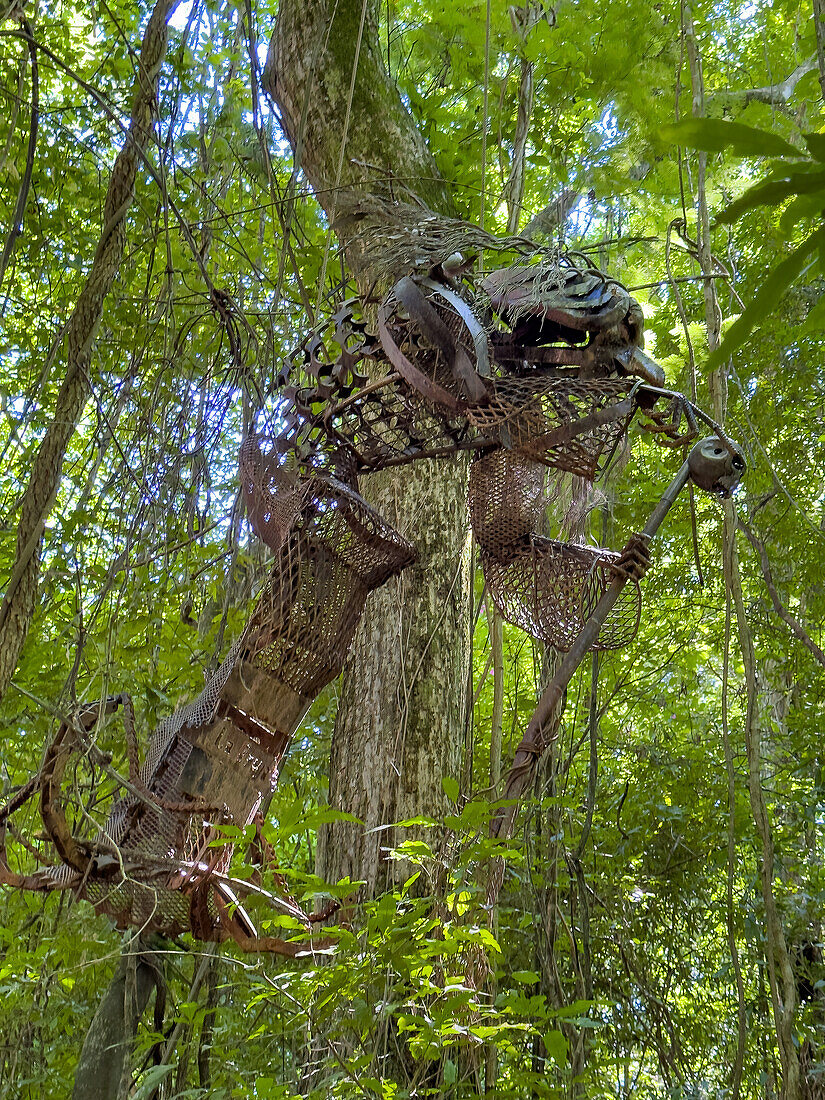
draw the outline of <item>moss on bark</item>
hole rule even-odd
[[[330,804],[360,817],[366,829],[340,825],[325,833],[319,841],[319,870],[327,877],[365,879],[372,894],[386,886],[386,865],[380,849],[392,841],[391,833],[369,831],[419,813],[438,815],[444,808],[441,777],[457,773],[464,730],[469,649],[470,570],[466,544],[466,461],[428,463],[364,480],[365,495],[418,547],[419,563],[372,596],[346,667],[331,752]],[[360,0],[339,0],[331,16],[326,4],[305,0],[282,0],[269,51],[265,81],[280,110],[284,126],[303,170],[331,220],[341,204],[352,210],[360,194],[418,200],[443,215],[453,213],[452,198],[412,117],[386,73],[379,48],[377,2],[368,0],[360,50],[356,49],[363,10]],[[338,231],[354,274],[363,290],[371,286],[377,275],[360,249],[349,218]],[[351,74],[356,53],[359,59],[354,86]],[[341,159],[341,144],[346,128],[346,145]]]

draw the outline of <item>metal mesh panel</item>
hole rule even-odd
[[[593,271],[551,255],[545,262],[496,272],[473,294],[450,278],[401,278],[379,308],[379,339],[370,335],[351,302],[344,304],[329,324],[306,340],[296,357],[302,385],[285,387],[274,434],[266,445],[252,437],[241,447],[240,477],[251,527],[274,554],[266,581],[243,633],[195,700],[158,725],[132,792],[115,802],[105,826],[86,846],[92,857],[84,874],[76,870],[83,859],[28,876],[31,889],[72,888],[118,922],[176,934],[187,929],[202,938],[223,938],[226,908],[219,903],[233,848],[210,846],[222,821],[247,825],[276,782],[283,753],[310,703],[341,669],[369,593],[415,560],[415,549],[359,496],[355,474],[468,448],[477,450],[470,474],[469,511],[489,590],[504,617],[551,646],[568,650],[611,580],[617,553],[554,541],[536,534],[544,510],[547,467],[592,480],[602,471],[627,429],[636,398],[627,349],[639,346],[641,311],[624,290]],[[628,584],[599,634],[597,649],[614,649],[633,639],[641,610],[638,584]],[[384,378],[361,373],[363,359],[384,364]]]
[[[325,423],[338,445],[353,457],[358,468],[363,470],[378,469],[433,452],[457,447],[472,437],[471,426],[466,419],[449,414],[446,410],[438,408],[413,391],[395,384],[372,390],[332,409]]]
[[[635,407],[629,397],[633,382],[619,379],[581,380],[571,376],[548,376],[538,373],[531,376],[489,378],[485,402],[468,406],[461,416],[405,387],[387,385],[350,398],[331,408],[320,429],[328,435],[328,447],[348,454],[358,470],[377,470],[434,454],[444,454],[463,449],[486,449],[497,446],[521,451],[543,464],[594,480],[626,431]],[[302,499],[293,475],[279,473],[285,487],[280,507],[294,515],[300,508]],[[252,517],[257,530],[258,515]]]
[[[249,653],[252,662],[286,684],[299,694],[313,696],[339,672],[364,606],[369,589],[357,573],[323,545],[315,544],[302,532],[295,532],[283,547],[271,580],[256,609],[250,624]]]
[[[287,469],[283,455],[274,452],[264,453],[261,449],[258,440],[253,437],[244,441],[239,458],[239,474],[249,520],[254,530],[271,549],[277,550],[286,539],[308,498],[310,488],[307,483],[301,481],[297,474]]]
[[[633,383],[621,380],[584,381],[567,377],[529,377],[497,379],[488,404],[467,409],[467,418],[483,436],[497,438],[505,448],[517,450],[538,462],[592,480],[626,431],[634,409],[628,395]]]
[[[414,560],[415,550],[351,489],[333,478],[316,476],[305,479],[306,504],[287,539],[279,545],[266,524],[258,528],[258,534],[277,551],[268,583],[250,620],[244,647],[252,663],[303,696],[311,698],[339,673],[369,592]]]
[[[522,542],[513,546],[505,560],[482,551],[481,558],[486,582],[492,597],[503,617],[536,638],[562,651],[569,649],[612,578],[610,565],[621,556],[610,551],[563,543],[533,534]],[[640,593],[638,585],[634,583],[626,586],[601,631],[595,648],[602,650],[615,649],[627,644],[635,637],[640,615]]]
[[[228,867],[232,846],[210,850],[211,823],[223,817],[243,826],[253,820],[263,793],[274,788],[282,755],[299,720],[319,690],[339,673],[369,592],[414,559],[414,550],[353,491],[332,477],[316,477],[300,482],[271,463],[251,462],[247,454],[244,487],[251,500],[250,515],[260,535],[276,551],[269,578],[242,637],[196,699],[163,723],[154,735],[140,777],[150,800],[131,795],[116,802],[100,840],[120,849],[122,867],[109,862],[106,875],[88,876],[80,889],[90,901],[121,924],[136,924],[174,934],[191,926],[189,892],[198,890],[201,934],[219,925],[218,909],[199,885]]]
[[[562,650],[568,649],[611,580],[610,564],[621,556],[610,551],[559,542],[535,534],[547,501],[543,493],[544,469],[525,455],[514,451],[496,451],[476,458],[471,465],[469,488],[469,515],[480,549],[485,579],[493,599],[504,618],[528,632],[533,637]],[[636,634],[640,611],[640,593],[637,584],[628,585],[599,635],[597,649],[613,649],[629,643]]]
[[[155,885],[141,877],[130,877],[122,882],[107,883],[104,879],[88,880],[83,889],[84,896],[95,908],[98,913],[111,917],[120,928],[132,926],[148,931],[157,931],[169,936],[175,936],[189,930],[189,901],[179,890],[169,890],[161,885]]]
[[[538,525],[546,503],[543,488],[545,469],[519,452],[498,450],[475,458],[470,467],[468,503],[472,528],[481,548],[495,556],[506,556],[513,545],[526,538]]]

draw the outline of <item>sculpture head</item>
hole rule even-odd
[[[688,461],[691,479],[696,486],[719,497],[730,497],[746,472],[746,462],[741,450],[735,445],[717,436],[704,438],[693,447],[688,457]]]

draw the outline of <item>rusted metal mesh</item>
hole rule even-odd
[[[255,526],[258,534],[276,553],[268,583],[248,627],[246,648],[253,663],[301,695],[313,698],[323,686],[338,675],[369,592],[414,561],[415,549],[383,520],[355,491],[331,476],[311,476],[303,480],[307,495],[303,509],[295,515],[291,532],[281,542],[281,528],[267,517],[274,513],[259,516]]]
[[[471,466],[469,488],[470,519],[480,548],[481,563],[490,594],[503,617],[536,638],[562,651],[569,649],[586,620],[612,579],[611,565],[621,556],[611,551],[555,541],[535,533],[546,505],[543,485],[545,470],[523,453],[501,450],[475,458]],[[628,584],[600,633],[595,649],[616,649],[634,639],[640,616],[640,591],[637,582]]]
[[[470,521],[478,543],[488,554],[505,559],[511,552],[512,547],[528,538],[536,529],[546,505],[544,486],[545,469],[521,453],[498,450],[477,457],[471,464],[468,499]]]
[[[436,408],[415,391],[398,385],[397,378],[386,385],[331,408],[325,420],[326,430],[340,450],[350,456],[357,471],[368,471],[406,463],[414,459],[476,446],[476,434],[466,417],[448,415],[446,410]]]
[[[241,640],[197,699],[158,730],[144,768],[144,784],[158,800],[208,808],[191,813],[149,808],[133,799],[121,802],[110,819],[111,840],[123,851],[167,872],[166,884],[136,882],[91,900],[126,924],[138,922],[170,931],[184,919],[183,895],[206,877],[227,873],[232,846],[210,850],[214,821],[222,817],[242,826],[250,823],[277,780],[280,761],[298,724],[318,692],[339,674],[369,592],[414,560],[414,550],[353,490],[329,476],[297,481],[250,444],[242,457],[243,488],[249,502],[249,515],[258,534],[275,552],[268,579]],[[205,915],[220,925],[213,894],[196,894],[206,910],[200,917],[201,933]],[[169,876],[170,860],[178,863]],[[191,926],[187,912],[183,927]]]
[[[275,784],[284,752],[314,697],[339,674],[369,593],[415,560],[415,550],[358,494],[357,474],[464,449],[474,449],[468,506],[490,592],[504,617],[560,650],[568,648],[610,581],[618,554],[541,537],[548,467],[591,480],[601,472],[624,435],[635,408],[634,350],[640,338],[641,312],[624,289],[579,264],[549,254],[543,261],[496,272],[476,288],[461,286],[436,263],[425,275],[397,281],[379,309],[377,334],[372,336],[353,302],[345,303],[325,329],[304,341],[293,363],[303,385],[287,385],[271,431],[243,444],[239,475],[252,528],[273,553],[266,582],[240,639],[196,699],[158,726],[143,765],[97,835],[88,832],[65,864],[24,876],[13,874],[0,850],[0,880],[35,889],[72,888],[122,925],[258,943],[228,876],[232,847],[212,845],[221,824],[248,825]],[[632,639],[639,619],[639,585],[629,585],[598,637],[597,648],[614,648]],[[58,852],[66,848],[62,794],[43,813]]]
[[[561,542],[533,534],[522,543],[514,546],[505,560],[481,550],[481,558],[485,579],[492,597],[504,618],[523,629],[533,637],[563,651],[568,650],[612,579],[611,565],[619,560],[620,555],[612,551]],[[627,645],[635,637],[640,617],[640,592],[637,583],[628,584],[599,634],[596,650],[611,650]]]
[[[630,355],[641,335],[639,307],[622,288],[593,272],[554,260],[518,267],[506,278],[488,277],[477,294],[427,278],[399,280],[379,309],[379,340],[369,335],[352,302],[341,308],[322,338],[305,341],[296,362],[314,384],[286,387],[290,407],[280,410],[268,446],[282,464],[278,475],[284,482],[299,469],[332,470],[348,481],[355,474],[461,450],[500,447],[525,451],[542,464],[593,480],[621,439],[636,408],[634,371],[642,366]],[[389,368],[383,376],[374,374],[383,361]],[[288,489],[282,484],[279,494],[287,506]]]
[[[284,455],[273,453],[264,454],[254,437],[243,442],[239,459],[239,475],[249,520],[254,530],[270,549],[278,550],[291,532],[294,523],[309,499],[311,485],[293,470],[289,469]]]
[[[252,521],[260,537],[275,551],[268,579],[241,638],[196,699],[158,726],[135,784],[144,794],[131,794],[116,803],[104,828],[93,839],[97,856],[84,873],[65,865],[42,872],[29,885],[38,889],[73,888],[121,926],[133,925],[174,935],[189,930],[204,939],[219,939],[233,933],[232,921],[244,923],[249,918],[226,916],[236,899],[227,880],[233,846],[211,847],[221,822],[244,826],[254,820],[264,796],[274,789],[281,760],[293,734],[318,691],[339,674],[369,592],[414,560],[414,549],[370,508],[359,494],[330,475],[299,481],[250,443],[242,459],[242,479]]]
[[[629,394],[633,384],[622,379],[590,381],[539,376],[527,378],[505,378],[497,380],[488,404],[467,410],[468,419],[484,438],[496,437],[503,448],[519,452],[542,464],[588,479],[593,480],[625,434],[634,410]]]

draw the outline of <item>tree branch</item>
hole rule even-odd
[[[747,89],[725,89],[706,94],[706,101],[723,97],[742,102],[746,106],[752,102],[761,102],[771,106],[780,107],[787,105],[801,79],[818,66],[818,55],[813,55],[799,65],[783,80],[770,85]],[[825,0],[815,0],[815,11],[817,3],[822,5]],[[821,46],[818,39],[818,52]],[[820,27],[819,20],[816,28]],[[821,74],[820,80],[825,79]],[[822,75],[822,65],[820,69]]]
[[[820,664],[825,668],[825,654],[813,641],[798,619],[783,605],[773,581],[769,558],[765,547],[749,526],[742,519],[738,517],[738,527],[750,542],[757,554],[767,590],[774,608],[780,619],[787,624],[793,633],[811,653]]]
[[[31,108],[29,136],[25,168],[11,225],[0,261],[0,284],[1,284],[17,238],[22,232],[24,216],[30,189],[36,149],[39,120],[39,70],[37,54],[31,26],[25,16],[21,16],[20,20],[26,39],[31,68]]]
[[[576,188],[565,188],[559,195],[554,198],[541,210],[533,216],[522,231],[521,236],[532,241],[539,234],[550,238],[560,226],[564,225],[579,197],[580,191]]]
[[[813,0],[813,11],[817,52],[816,56],[819,73],[819,81],[823,100],[825,100],[825,0]]]
[[[102,318],[104,303],[118,273],[126,242],[126,215],[132,203],[137,169],[152,131],[158,76],[167,47],[167,21],[179,0],[158,0],[144,33],[128,134],[112,168],[105,202],[103,228],[89,273],[66,329],[67,370],[59,392],[52,422],[40,445],[22,503],[18,529],[16,561],[0,607],[0,694],[2,698],[13,674],[31,622],[37,596],[39,564],[43,530],[57,494],[67,447],[91,390],[88,372],[96,332]]]

